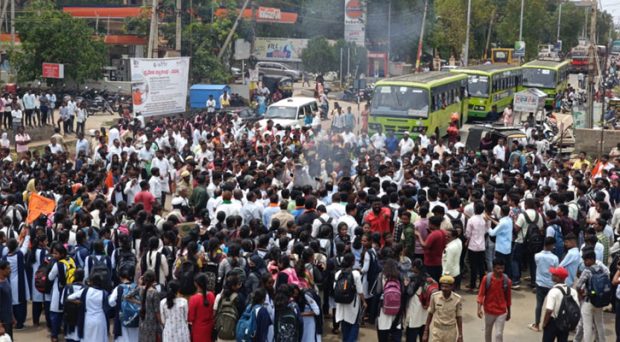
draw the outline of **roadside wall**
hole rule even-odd
[[[589,155],[594,156],[598,156],[601,146],[601,129],[578,129],[580,128],[574,130],[575,142],[575,152],[585,151]],[[603,154],[607,153],[620,142],[620,130],[603,130],[603,145],[602,152]]]

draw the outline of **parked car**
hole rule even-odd
[[[259,76],[285,76],[290,77],[296,81],[300,80],[302,76],[302,72],[298,70],[293,69],[286,65],[281,63],[273,62],[258,62],[257,66],[259,70]]]

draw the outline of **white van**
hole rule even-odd
[[[314,98],[306,97],[293,97],[281,100],[269,106],[263,118],[260,122],[261,126],[265,126],[268,120],[272,120],[275,125],[279,124],[283,127],[293,127],[297,125],[304,126],[304,119],[307,113],[315,113],[319,111],[318,104]]]

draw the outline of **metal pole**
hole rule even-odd
[[[424,10],[423,15],[421,26],[419,39],[418,43],[418,47],[416,59],[416,66],[415,68],[416,72],[420,72],[420,65],[422,53],[423,41],[424,34],[425,28],[425,23],[428,6],[428,0],[425,0]]]
[[[350,74],[350,47],[348,47],[347,50],[347,82]]]
[[[466,31],[465,48],[463,54],[463,62],[464,66],[468,66],[468,61],[469,41],[470,29],[471,9],[471,0],[468,0],[467,11],[467,18]]]
[[[484,57],[485,59],[489,59],[489,52],[490,42],[492,30],[492,26],[494,22],[496,14],[496,10],[497,9],[493,8],[489,24],[486,41],[484,53]]]
[[[181,43],[182,45],[181,36],[182,27],[181,19],[181,15],[182,1],[180,0],[176,0],[176,22],[175,43],[175,47],[176,51],[180,52],[181,50]],[[190,16],[192,15],[191,10],[192,10],[190,7]]]
[[[10,19],[11,25],[10,23],[11,33],[11,47],[14,47],[15,43],[15,0],[11,0],[11,8]]]
[[[239,13],[233,26],[227,36],[225,41],[218,54],[218,59],[221,59],[234,34],[239,23],[243,15],[243,13],[248,5],[250,1],[251,0],[246,0],[243,5]]]
[[[559,6],[558,22],[557,27],[557,37],[556,41],[560,41],[560,30],[561,24],[562,6],[564,4],[560,3]]]
[[[519,35],[519,41],[522,41],[522,34],[523,24],[524,6],[524,0],[521,0],[521,7],[520,18]]]
[[[388,0],[388,19],[387,36],[388,34],[387,41],[387,51],[388,69],[389,67],[390,56],[391,48],[391,0]],[[389,71],[385,70],[385,75],[387,75]]]
[[[148,45],[147,58],[153,58],[153,53],[154,47],[156,43],[155,41],[157,22],[157,10],[158,0],[153,0],[152,3],[150,28]]]
[[[343,63],[343,48],[340,48],[340,71],[339,75],[340,85],[342,88],[342,81]]]

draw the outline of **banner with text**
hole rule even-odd
[[[344,31],[344,35],[345,41],[354,43],[359,46],[365,46],[365,16],[366,18],[365,0],[345,0],[345,14],[344,18],[345,22]]]
[[[144,116],[150,116],[163,115],[177,113],[186,111],[187,94],[188,88],[189,57],[181,57],[177,58],[131,58],[131,65],[132,98],[134,113],[140,112]]]

